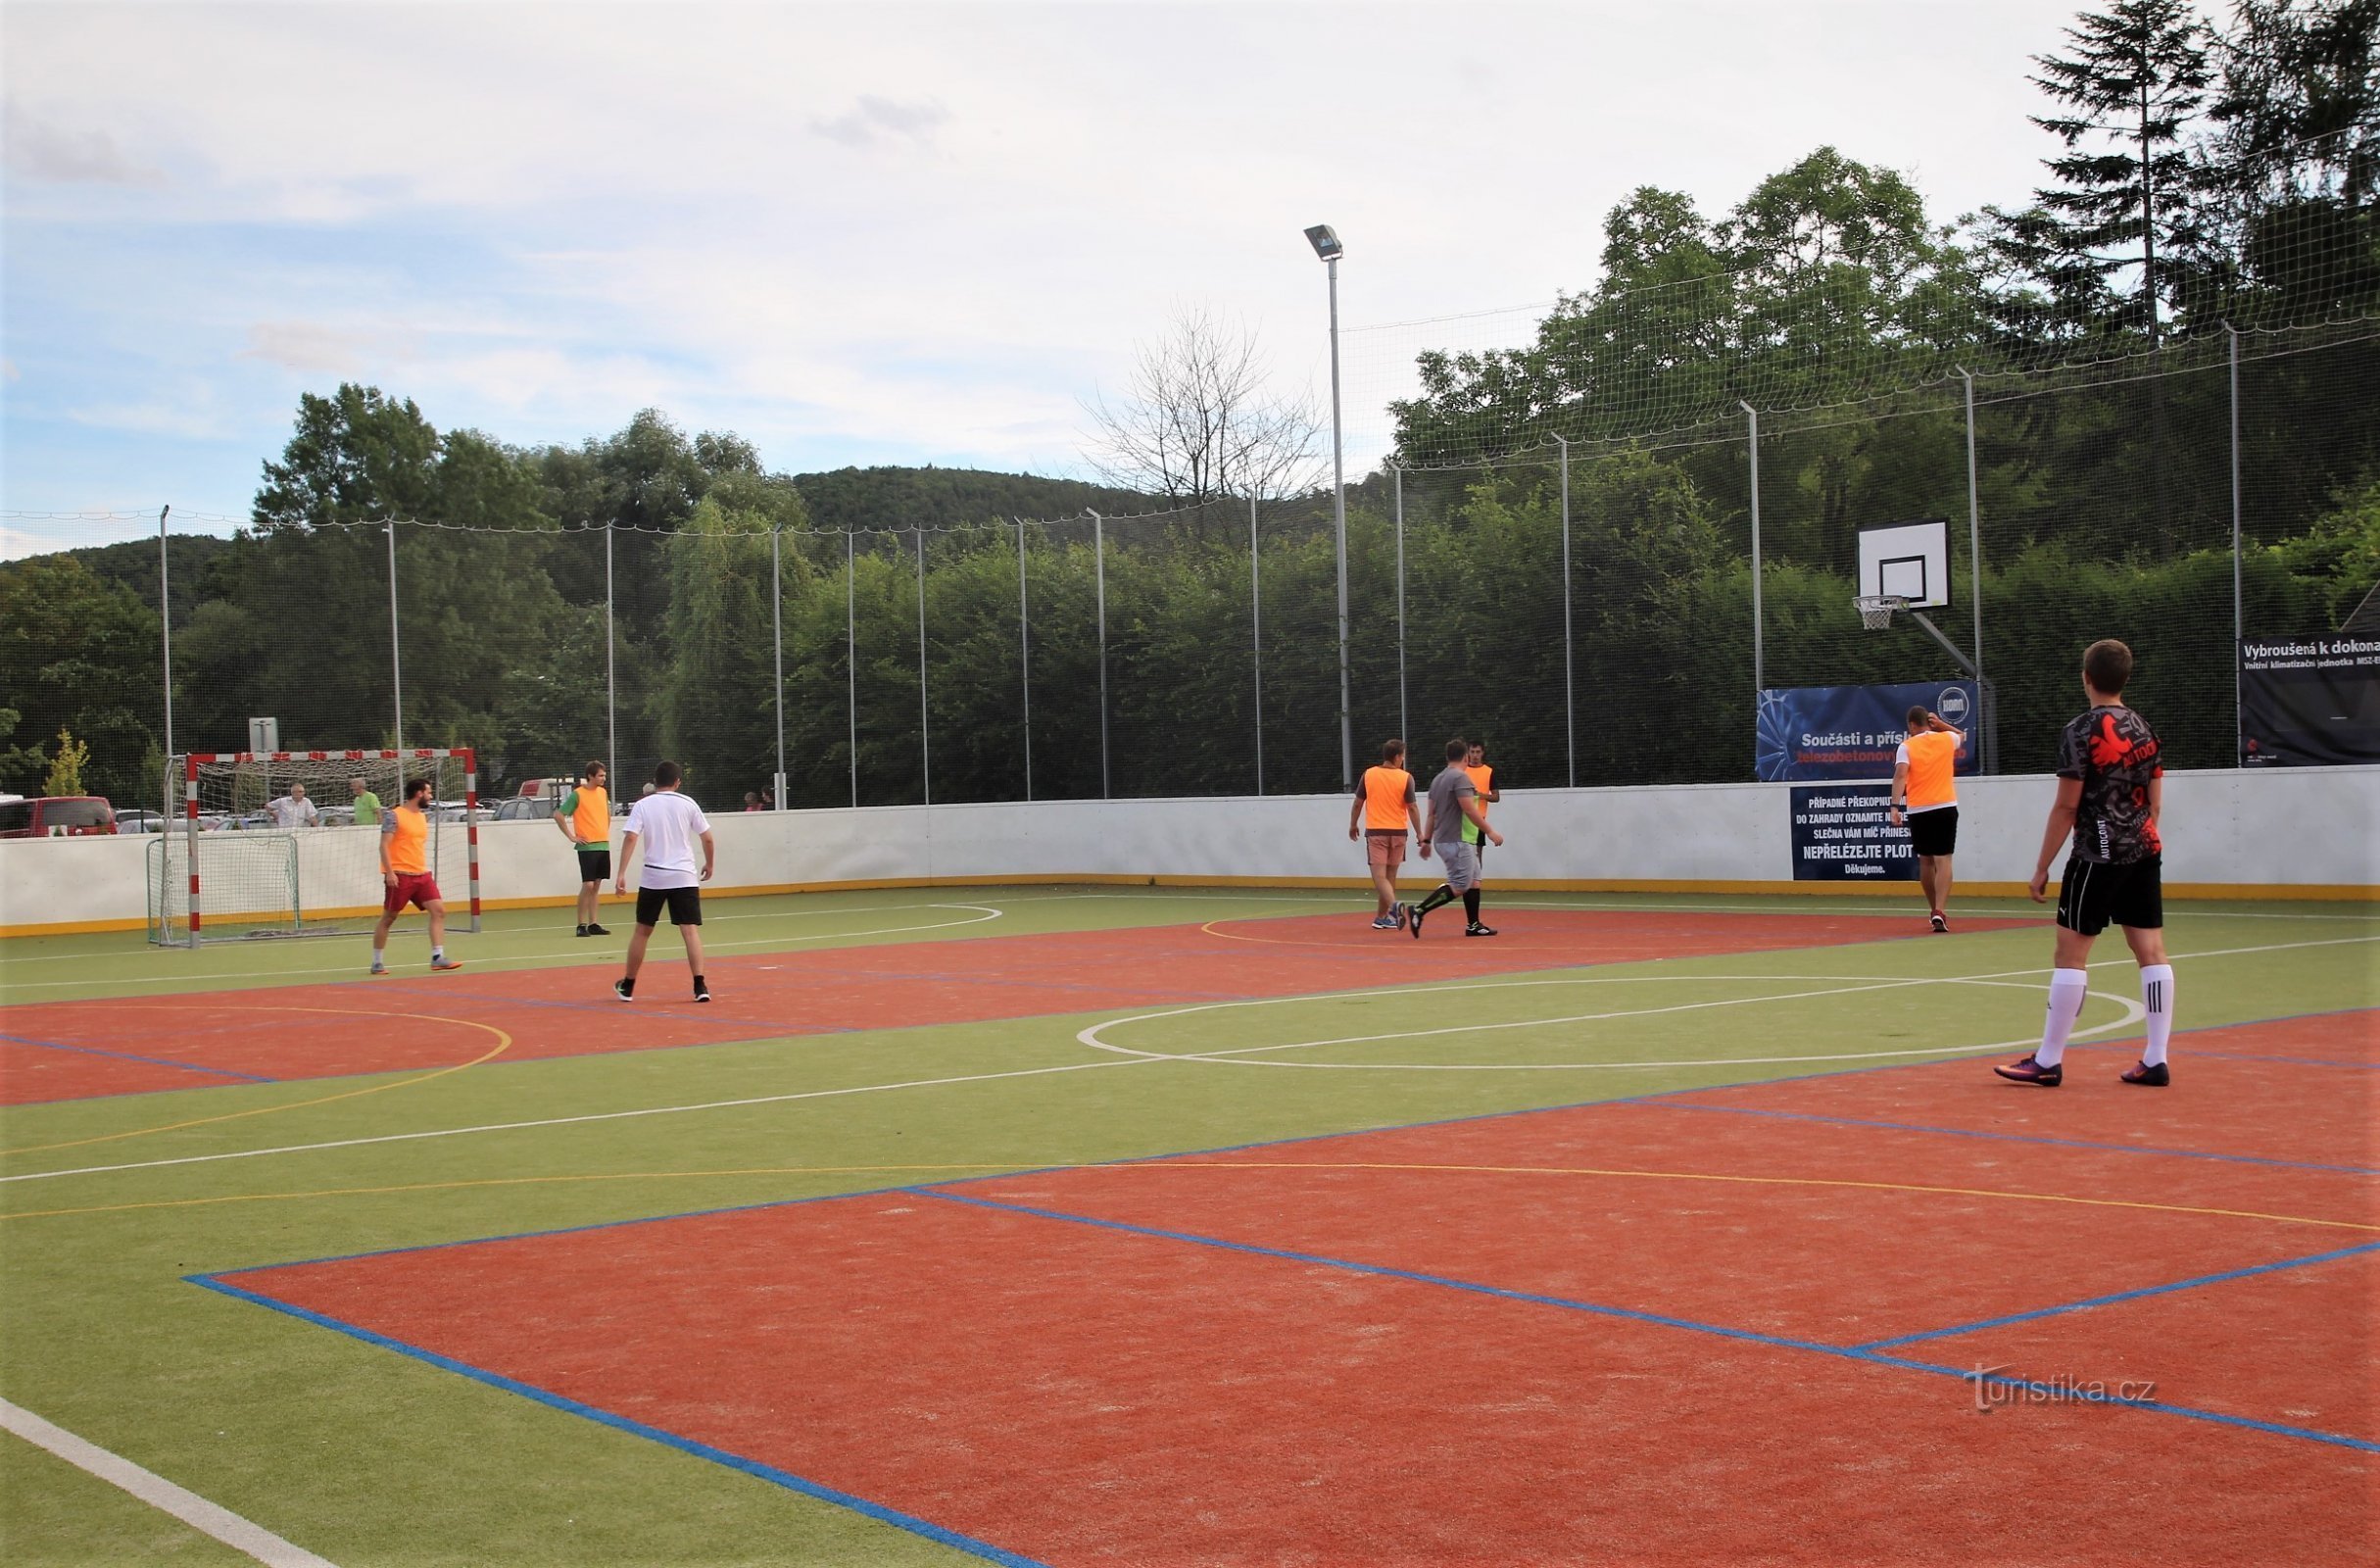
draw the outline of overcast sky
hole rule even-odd
[[[280,450],[299,395],[356,378],[415,399],[438,427],[474,426],[511,443],[575,442],[658,406],[689,429],[735,429],[785,471],[894,462],[1080,472],[1086,397],[1120,384],[1134,348],[1187,304],[1245,320],[1288,387],[1328,391],[1323,274],[1299,230],[1329,220],[1343,237],[1342,320],[1355,327],[1538,302],[1593,282],[1603,214],[1636,184],[1684,189],[1715,214],[1819,144],[1910,173],[1939,219],[2026,197],[2047,147],[2026,57],[2057,48],[2077,0],[1636,0],[1636,4],[721,5],[597,3],[129,5],[11,0],[0,13],[6,163],[0,508],[246,514],[263,460]],[[1477,338],[1460,324],[1350,336],[1347,417],[1358,454],[1379,452],[1383,402],[1416,348]],[[14,519],[5,554],[58,531]]]

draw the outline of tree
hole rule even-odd
[[[1267,368],[1252,332],[1232,330],[1201,309],[1179,312],[1163,336],[1141,346],[1126,398],[1115,406],[1101,398],[1092,403],[1091,464],[1109,484],[1162,498],[1170,507],[1197,507],[1224,497],[1277,499],[1310,490],[1322,477],[1317,458],[1321,421],[1308,403],[1267,393]]]
[[[161,709],[157,612],[121,585],[107,582],[70,556],[50,555],[0,564],[0,688],[29,737],[71,729],[90,745],[82,780],[92,791],[120,801],[135,798],[142,757],[156,742],[154,724]],[[24,791],[40,784],[51,762],[36,744],[0,750],[0,785]]]
[[[62,727],[58,734],[58,747],[50,761],[43,785],[43,794],[53,797],[78,796],[84,793],[82,769],[89,760],[90,750],[87,744],[74,740],[67,728]]]
[[[2109,327],[2145,329],[2152,350],[2161,342],[2160,239],[2169,251],[2191,247],[2196,210],[2184,129],[2204,103],[2211,79],[2204,24],[2186,0],[2116,0],[2107,13],[2084,13],[2066,32],[2072,55],[2034,57],[2042,73],[2029,78],[2067,111],[2031,120],[2058,137],[2066,151],[2045,163],[2058,182],[2035,191],[2036,206],[2016,214],[1986,208],[1991,245],[2013,266],[2049,287],[2047,308],[2032,298],[2011,300],[2005,312],[2021,331],[2075,335]],[[2111,278],[2137,265],[2139,285],[2127,295],[2112,286]]]
[[[375,388],[343,383],[330,398],[303,393],[295,431],[280,461],[264,464],[266,482],[257,495],[252,514],[260,528],[325,526],[393,517],[425,517],[435,515],[439,436],[412,400],[397,401]]]

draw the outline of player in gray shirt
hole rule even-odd
[[[1418,939],[1423,918],[1431,911],[1461,897],[1467,912],[1467,937],[1489,937],[1498,934],[1481,921],[1481,870],[1477,845],[1463,841],[1463,825],[1468,819],[1487,842],[1501,847],[1505,839],[1489,826],[1478,804],[1476,788],[1463,766],[1470,747],[1460,737],[1446,743],[1446,764],[1433,780],[1428,791],[1428,821],[1420,851],[1423,859],[1437,852],[1445,867],[1446,880],[1420,904],[1406,906],[1408,930]]]

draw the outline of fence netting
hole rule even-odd
[[[1346,738],[1342,743],[1339,536],[1331,494],[1222,499],[1135,514],[928,522],[847,534],[705,504],[673,526],[594,522],[493,529],[432,519],[258,526],[227,540],[168,524],[170,585],[118,573],[125,675],[95,711],[87,785],[121,802],[165,805],[161,613],[172,631],[172,750],[242,750],[251,716],[274,716],[287,750],[473,745],[491,799],[605,759],[627,796],[662,757],[679,760],[705,805],[793,807],[1336,792],[1398,735],[1426,776],[1451,735],[1481,739],[1512,788],[1718,782],[1751,777],[1760,689],[1956,678],[1971,662],[1992,688],[2002,771],[2049,768],[2058,727],[2080,706],[2079,653],[2095,637],[2122,637],[2139,657],[2133,702],[2159,728],[2173,766],[2236,762],[2236,639],[2333,634],[2358,608],[2380,546],[2380,326],[2338,324],[2199,337],[2101,364],[1958,373],[1846,402],[1728,414],[1643,435],[1587,434],[1456,462],[1393,457],[1345,490]],[[1951,605],[1871,632],[1853,610],[1859,529],[1936,517],[1949,524]],[[26,638],[70,635],[67,576],[24,573],[7,608]],[[156,555],[159,533],[127,516],[92,522],[92,544]]]

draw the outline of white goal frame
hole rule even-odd
[[[164,831],[184,833],[188,878],[185,941],[160,944],[199,947],[203,942],[200,776],[202,767],[219,764],[327,763],[374,761],[402,764],[411,760],[432,763],[447,760],[460,760],[463,773],[469,932],[481,931],[482,903],[479,853],[475,747],[428,749],[215,753],[187,755],[181,759],[185,796],[183,820]],[[293,927],[303,912],[293,907]],[[297,838],[292,838],[293,867]],[[383,809],[396,808],[392,801]]]

